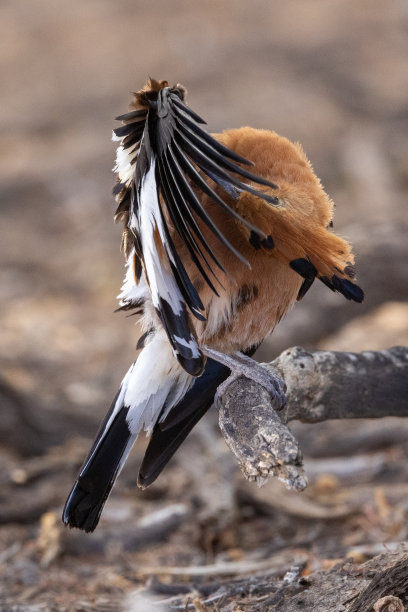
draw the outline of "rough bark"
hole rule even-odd
[[[309,423],[332,419],[357,418],[379,418],[387,416],[408,416],[408,347],[396,347],[381,351],[366,351],[358,353],[319,351],[308,352],[300,347],[295,347],[282,353],[272,364],[287,384],[287,404],[283,417],[285,421],[298,420]]]
[[[289,588],[275,609],[284,612],[296,612],[300,609],[307,611],[320,612],[367,612],[374,610],[384,612],[398,612],[405,609],[408,586],[408,555],[405,548],[399,552],[382,554],[362,565],[358,566],[347,561],[336,566],[328,572],[318,572],[311,577],[308,587],[300,589],[301,584],[293,584],[294,593],[290,594]]]
[[[300,490],[305,488],[307,482],[302,468],[302,455],[297,441],[286,425],[291,420],[313,423],[329,419],[362,418],[379,418],[387,416],[408,416],[408,347],[395,347],[384,351],[351,353],[320,351],[308,352],[300,347],[295,347],[284,352],[270,364],[265,364],[281,377],[287,385],[287,404],[279,414],[275,409],[275,403],[267,391],[255,382],[243,377],[233,380],[222,396],[217,398],[220,428],[227,443],[237,458],[245,477],[261,485],[272,475],[276,476],[292,489]]]
[[[280,580],[272,569],[251,576],[235,579],[228,582],[201,584],[195,592],[187,584],[184,596],[171,597],[160,602],[167,607],[158,609],[183,610],[209,610],[216,609],[222,612],[273,610],[277,612],[366,612],[402,612],[406,609],[408,588],[408,554],[406,546],[401,545],[398,551],[381,554],[362,564],[356,564],[349,560],[338,563],[329,570],[323,570],[304,576],[306,562],[300,562],[290,568]],[[155,594],[172,595],[172,586],[165,582],[153,581],[150,586],[150,591]],[[195,568],[183,568],[185,578],[196,575]]]

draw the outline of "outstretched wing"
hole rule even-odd
[[[137,109],[117,117],[125,124],[114,130],[115,137],[121,141],[118,151],[116,168],[119,175],[119,182],[115,189],[119,203],[117,214],[125,219],[128,229],[127,236],[132,240],[143,267],[153,302],[181,364],[193,375],[202,373],[203,360],[189,324],[188,309],[199,321],[205,318],[204,306],[176,249],[167,223],[168,219],[188,250],[191,260],[206,283],[216,294],[214,266],[225,272],[223,265],[209,247],[198,224],[199,220],[246,265],[246,260],[227,239],[205,210],[197,193],[206,194],[218,205],[252,230],[262,233],[231,208],[212,188],[209,178],[235,199],[244,191],[252,193],[274,205],[278,204],[278,199],[241,181],[238,177],[273,189],[277,186],[236,164],[251,165],[249,161],[222,145],[199,126],[205,122],[184,103],[185,89],[180,86],[171,88],[164,82],[152,81],[136,95]]]

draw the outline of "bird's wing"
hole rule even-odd
[[[278,205],[278,199],[243,182],[239,178],[274,189],[276,185],[254,174],[237,164],[250,165],[249,161],[224,146],[199,126],[205,122],[184,103],[185,90],[181,86],[169,87],[166,82],[150,81],[146,88],[136,95],[136,109],[117,118],[124,124],[114,130],[115,138],[120,140],[117,157],[118,183],[115,190],[119,204],[117,215],[126,221],[126,240],[131,242],[143,267],[154,305],[180,362],[189,373],[197,375],[203,371],[203,360],[189,322],[188,310],[199,320],[205,320],[204,306],[176,249],[169,226],[170,222],[187,249],[193,263],[208,286],[216,293],[214,266],[227,272],[208,244],[199,226],[199,220],[245,264],[245,259],[226,238],[208,214],[200,200],[199,194],[203,193],[232,216],[254,231],[261,231],[245,220],[218,195],[211,186],[212,180],[230,196],[237,198],[244,191],[257,195],[272,205]]]

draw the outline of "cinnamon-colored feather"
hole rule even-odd
[[[364,292],[355,284],[354,257],[348,242],[332,232],[333,203],[324,190],[300,144],[294,144],[274,132],[245,127],[211,135],[202,129],[203,120],[185,104],[186,90],[181,84],[170,88],[167,82],[150,79],[144,88],[135,93],[128,113],[117,117],[123,124],[114,130],[114,139],[119,141],[116,164],[118,179],[114,192],[118,206],[115,219],[124,223],[122,245],[128,262],[120,299],[120,309],[143,314],[140,322],[144,333],[138,343],[141,353],[137,361],[130,367],[67,501],[63,516],[64,523],[90,531],[96,527],[104,504],[134,442],[142,428],[152,435],[139,471],[138,484],[144,488],[153,482],[198,420],[211,405],[217,386],[227,378],[231,362],[220,359],[221,353],[230,355],[238,351],[250,356],[292,306],[307,293],[316,278],[351,301],[362,302]],[[218,350],[219,361],[205,358]]]

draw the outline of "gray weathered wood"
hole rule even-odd
[[[283,417],[285,421],[298,420],[309,423],[332,419],[357,418],[379,418],[387,416],[408,417],[408,347],[395,347],[381,351],[366,351],[358,353],[319,351],[308,352],[298,346],[283,352],[272,364],[286,382],[287,388],[287,404]]]
[[[287,387],[285,408],[279,412],[275,411],[276,404],[267,391],[257,383],[244,377],[233,379],[222,395],[216,401],[219,412],[219,424],[225,439],[237,459],[246,478],[262,485],[271,475],[276,476],[292,489],[303,490],[307,482],[302,467],[302,455],[298,443],[286,423],[294,419],[309,423],[332,419],[357,418],[379,418],[387,416],[408,416],[408,347],[396,347],[382,351],[367,351],[360,353],[349,353],[322,351],[307,352],[299,346],[285,351],[270,364],[263,364],[269,367],[283,379]]]

